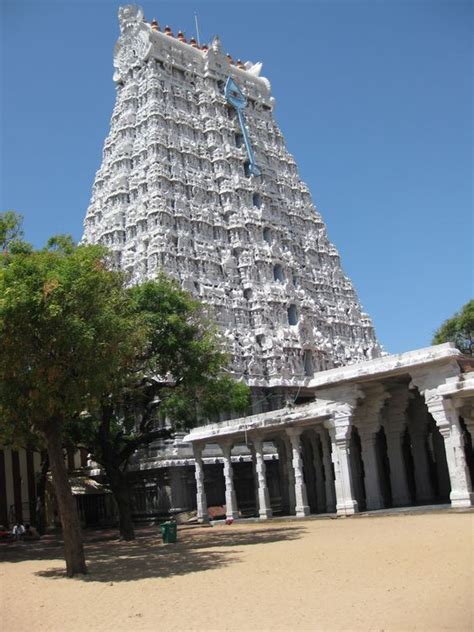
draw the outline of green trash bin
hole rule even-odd
[[[162,535],[162,539],[164,544],[172,543],[176,543],[177,539],[177,523],[168,521],[161,524],[160,529]]]

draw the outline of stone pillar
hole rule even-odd
[[[283,468],[286,480],[282,483],[284,487],[286,482],[285,490],[288,500],[288,506],[290,514],[294,514],[295,512],[296,501],[295,494],[295,482],[294,471],[292,461],[292,450],[290,441],[285,432],[282,436],[282,441],[284,456],[284,461]]]
[[[315,476],[316,494],[316,508],[318,513],[324,513],[326,510],[326,494],[322,460],[319,448],[319,435],[314,431],[310,431],[309,435],[313,456],[313,464]]]
[[[440,432],[444,439],[447,463],[451,486],[450,499],[452,507],[470,507],[474,505],[474,496],[469,471],[466,462],[462,432],[457,412],[452,401],[431,393],[426,397],[429,412],[435,420]]]
[[[457,361],[453,359],[428,371],[414,369],[410,371],[411,379],[410,388],[416,388],[424,398],[429,412],[433,417],[440,432],[444,439],[447,465],[449,473],[451,490],[450,495],[452,506],[472,506],[472,490],[470,477],[465,457],[464,445],[460,423],[454,400],[444,398],[443,393],[452,394],[452,386],[459,382],[461,370]],[[459,389],[454,388],[454,392]]]
[[[376,447],[377,433],[380,429],[381,421],[381,411],[386,401],[390,396],[389,392],[380,384],[375,384],[364,389],[365,398],[356,411],[356,422],[361,442],[361,448],[364,467],[364,479],[367,510],[374,510],[384,508],[384,503],[381,482],[380,462],[377,455]]]
[[[361,441],[362,455],[364,467],[364,478],[367,510],[374,510],[384,508],[384,501],[382,493],[379,466],[376,450],[377,429],[374,425],[359,428],[359,434]]]
[[[332,461],[334,465],[335,479],[336,505],[336,510],[338,515],[349,515],[358,512],[358,504],[354,496],[351,471],[349,459],[349,447],[350,441],[352,412],[349,408],[341,407],[341,409],[333,414],[333,420],[324,423],[329,432],[332,446]]]
[[[327,411],[331,413],[331,417],[324,422],[324,426],[329,432],[332,450],[331,457],[334,466],[336,505],[336,512],[341,515],[349,515],[358,511],[358,504],[355,498],[349,456],[353,414],[357,407],[359,401],[364,399],[366,393],[357,385],[351,384],[325,388],[316,392],[318,402],[327,404]]]
[[[404,433],[407,425],[405,412],[408,404],[410,394],[406,386],[402,385],[390,389],[391,399],[386,410],[383,423],[386,437],[390,472],[390,480],[393,506],[405,506],[411,504],[412,501],[409,489],[406,466],[403,451],[403,443]]]
[[[255,448],[253,444],[249,444],[248,447],[250,451],[251,455],[252,471],[253,475],[254,487],[255,505],[257,517],[259,514],[259,507],[260,509],[259,501],[258,478],[256,464],[256,457]]]
[[[233,480],[233,472],[231,460],[231,454],[232,444],[229,442],[225,442],[220,444],[221,449],[223,454],[224,464],[225,493],[226,503],[226,518],[236,519],[239,517]]]
[[[329,513],[334,513],[336,510],[336,502],[335,487],[331,454],[331,441],[326,429],[323,427],[318,431],[322,449],[322,462],[324,470],[325,484],[326,512]]]
[[[197,505],[197,518],[199,523],[205,523],[209,522],[207,507],[207,502],[204,481],[204,473],[202,457],[203,445],[195,443],[193,443],[193,451],[195,462],[196,497]]]
[[[264,460],[263,447],[263,440],[255,438],[252,439],[255,453],[255,459],[258,489],[258,510],[260,519],[267,519],[272,517],[272,512],[266,478],[266,468]]]
[[[310,510],[307,499],[306,487],[303,474],[303,461],[301,453],[301,438],[302,428],[287,428],[286,432],[289,438],[291,444],[292,458],[292,468],[294,475],[295,510],[297,517],[309,516]]]

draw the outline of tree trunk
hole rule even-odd
[[[83,574],[87,572],[78,514],[75,500],[72,493],[64,460],[60,431],[60,422],[46,425],[44,431],[48,452],[53,481],[62,527],[67,576],[71,577],[77,574]]]
[[[37,488],[37,527],[40,535],[44,535],[46,531],[46,486],[47,474],[49,470],[49,457],[47,451],[42,451],[42,457],[41,468],[38,479]]]
[[[110,483],[110,486],[117,504],[119,516],[119,527],[121,540],[135,540],[134,524],[132,518],[132,512],[129,486],[126,474],[119,470],[120,469],[104,466]]]

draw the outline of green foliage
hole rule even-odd
[[[180,288],[176,282],[162,275],[155,281],[150,281],[129,290],[137,317],[141,318],[147,329],[147,345],[142,353],[137,354],[133,368],[125,375],[114,394],[106,393],[100,410],[89,422],[89,429],[93,429],[89,439],[89,446],[99,463],[108,460],[125,467],[132,452],[165,434],[162,422],[165,417],[176,428],[188,428],[223,411],[244,412],[249,406],[249,388],[238,383],[225,374],[226,355],[222,351],[217,331],[205,315],[201,304]]]
[[[207,318],[201,305],[165,276],[136,287],[127,287],[125,275],[107,269],[107,251],[99,246],[76,246],[69,236],[57,236],[50,239],[45,249],[37,251],[23,245],[20,218],[11,214],[2,217],[1,232],[3,251],[0,269],[0,441],[18,444],[46,440],[49,456],[55,462],[57,495],[62,499],[62,513],[72,516],[73,505],[61,452],[64,446],[86,445],[105,470],[118,503],[122,536],[132,539],[133,531],[125,473],[130,457],[140,447],[170,433],[162,424],[165,417],[177,427],[189,427],[222,411],[242,412],[248,407],[249,391],[245,385],[236,383],[224,371],[226,360],[216,331]],[[73,528],[67,540],[76,551],[81,547]],[[85,568],[81,559],[75,567],[72,559],[67,563],[79,573]]]
[[[65,254],[72,254],[76,247],[76,245],[73,239],[70,235],[63,235],[59,234],[61,235],[56,235],[50,238],[47,243],[46,249],[50,251],[56,251]]]
[[[155,281],[148,281],[141,285],[131,288],[132,299],[138,314],[142,316],[147,325],[149,336],[149,342],[144,359],[144,370],[148,370],[153,375],[172,376],[174,382],[184,382],[188,383],[201,382],[206,378],[215,377],[221,370],[226,358],[220,349],[216,331],[205,315],[201,304],[180,288],[176,282],[162,275]]]
[[[146,330],[146,346],[137,351],[126,371],[117,374],[113,390],[104,391],[99,405],[78,416],[72,424],[68,424],[67,436],[73,441],[75,435],[78,444],[85,445],[104,469],[118,505],[121,537],[128,540],[134,538],[134,532],[126,473],[130,458],[138,448],[143,447],[157,439],[170,437],[169,421],[175,428],[187,428],[222,411],[244,412],[249,405],[249,388],[236,382],[224,373],[226,357],[221,350],[217,333],[206,318],[201,305],[180,288],[176,282],[161,276],[155,281],[131,288],[127,292],[134,314]]]
[[[40,430],[53,419],[74,419],[83,409],[97,405],[104,392],[113,388],[119,374],[126,371],[136,354],[142,352],[145,346],[145,329],[126,294],[123,275],[107,270],[104,264],[105,250],[96,246],[69,247],[72,241],[61,238],[50,243],[53,248],[32,252],[7,252],[0,267],[0,416],[3,422],[2,429],[11,441],[32,429]]]
[[[449,319],[444,322],[436,332],[432,340],[433,344],[440,344],[446,342],[453,342],[459,350],[467,355],[474,356],[474,300],[471,300],[464,305],[460,312],[458,312]]]
[[[8,253],[21,253],[30,252],[33,248],[23,240],[22,216],[14,211],[0,212],[0,251],[5,255]]]
[[[130,457],[136,449],[163,435],[163,417],[182,429],[216,416],[221,411],[240,413],[248,409],[249,389],[231,379],[225,372],[226,359],[217,332],[199,303],[164,275],[137,287],[127,287],[125,275],[106,268],[107,251],[99,246],[76,246],[69,236],[53,236],[44,250],[12,249],[11,244],[22,236],[15,217],[8,216],[3,241],[6,245],[0,267],[0,396],[1,440],[13,443],[30,443],[43,436],[46,425],[56,424],[64,445],[86,445],[110,475],[119,468],[125,471]]]
[[[165,393],[161,412],[174,422],[176,427],[180,429],[188,429],[200,423],[219,420],[219,413],[228,412],[244,414],[249,408],[249,388],[244,384],[238,383],[229,376],[223,376],[210,380],[203,380],[201,384],[187,386],[183,385],[171,392]]]

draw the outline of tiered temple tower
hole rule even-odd
[[[128,5],[118,11],[121,33],[115,49],[114,60],[117,97],[100,169],[95,178],[91,203],[85,221],[84,243],[104,243],[112,251],[116,265],[130,273],[132,283],[155,277],[162,269],[209,306],[228,343],[234,373],[253,387],[298,387],[316,371],[376,357],[381,354],[369,317],[363,313],[351,282],[342,271],[337,250],[328,239],[324,223],[314,207],[307,186],[300,180],[296,167],[273,116],[274,103],[268,79],[260,76],[261,64],[235,62],[223,52],[217,36],[209,46],[200,47],[193,38],[188,42],[181,32],[175,37],[167,26],[162,32],[157,22],[147,23],[140,8]]]

